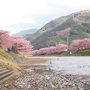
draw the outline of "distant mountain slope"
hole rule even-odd
[[[16,35],[25,36],[25,35],[34,33],[39,29],[30,29],[21,31],[20,32],[15,34]]]
[[[49,46],[54,45],[58,43],[67,43],[67,36],[69,40],[69,42],[70,42],[75,39],[86,38],[86,37],[90,37],[90,12],[88,9],[87,11],[83,11],[71,14],[70,15],[61,17],[54,20],[48,23],[44,26],[38,31],[35,33],[31,35],[28,34],[26,37],[29,41],[30,40],[35,49],[39,49],[40,48]]]

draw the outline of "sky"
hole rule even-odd
[[[42,27],[47,23],[52,20],[61,16],[63,16],[76,12],[84,10],[90,10],[90,0],[0,0],[0,30],[6,30],[12,32],[10,33],[15,33],[21,31],[21,30],[25,30],[33,28],[37,28],[38,29]]]

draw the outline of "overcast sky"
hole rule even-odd
[[[53,19],[57,18],[58,17],[67,15],[72,13],[75,12],[83,10],[90,10],[90,0],[0,0],[0,29],[8,30],[9,31],[13,33],[23,30],[33,28],[40,28],[45,24]]]

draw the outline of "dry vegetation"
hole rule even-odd
[[[31,64],[37,64],[46,62],[48,59],[47,58],[39,57],[32,57],[34,56],[29,57],[24,54],[20,52],[17,52],[20,54],[18,54],[21,58],[26,60]]]
[[[11,69],[17,71],[21,71],[18,73],[24,73],[24,72],[20,66],[19,68],[19,65],[15,63],[12,57],[6,52],[2,49],[0,47],[0,64],[1,64],[9,69]]]

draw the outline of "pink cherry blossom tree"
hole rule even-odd
[[[17,50],[22,52],[28,55],[30,55],[28,54],[32,51],[32,47],[31,43],[24,38],[19,36],[14,36],[12,37],[13,39],[13,47]]]
[[[3,49],[11,48],[12,47],[12,43],[13,39],[12,38],[9,34],[9,32],[2,30],[0,30],[0,47],[5,48]]]
[[[23,37],[10,35],[9,32],[2,30],[0,30],[0,47],[6,50],[12,50],[12,48],[13,48],[26,54],[30,54],[31,50],[32,52],[32,47],[31,43],[24,38]]]
[[[68,49],[68,45],[64,44],[57,44],[56,46],[57,52],[62,52],[67,50]]]
[[[71,45],[70,46],[71,50],[75,50],[75,51],[83,49],[89,49],[90,47],[90,38],[84,38],[86,39],[76,40],[72,41]]]
[[[42,48],[38,50],[33,50],[32,53],[33,55],[37,55],[48,54],[58,53],[62,52],[66,50],[68,46],[64,44],[59,44],[55,46],[45,47],[47,48]]]

